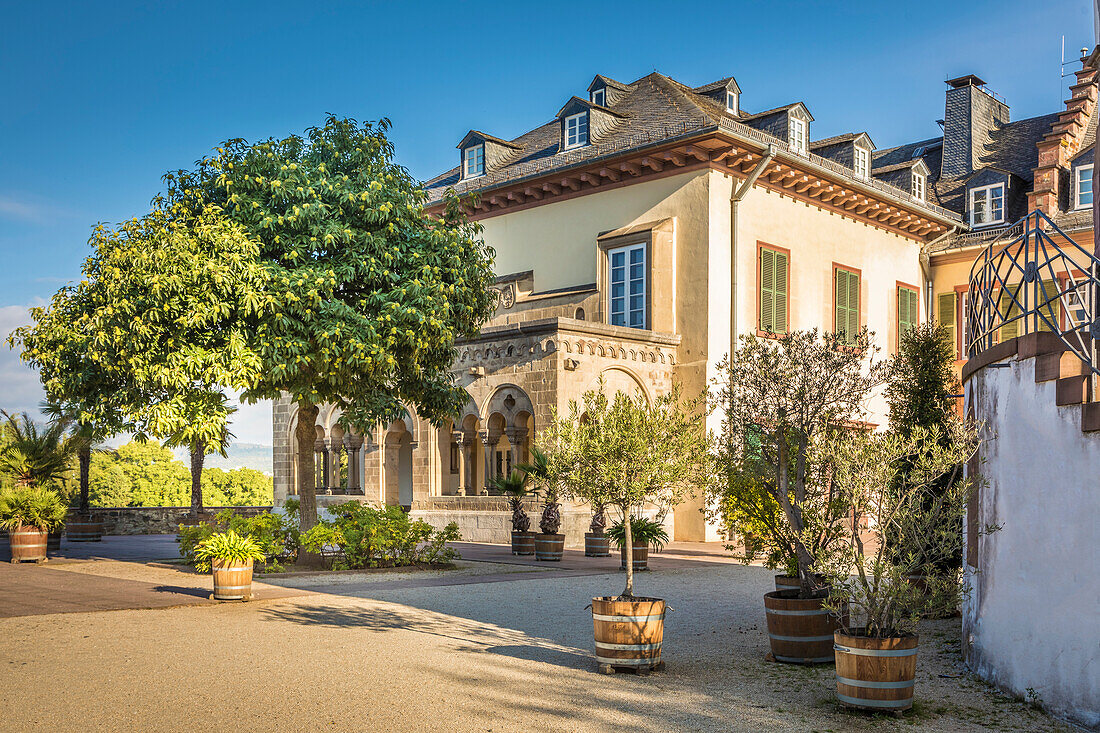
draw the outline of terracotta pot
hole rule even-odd
[[[799,599],[797,590],[768,592],[764,597],[764,601],[771,654],[776,661],[795,664],[825,664],[834,662],[833,647],[833,634],[838,628],[837,619],[827,610],[822,607],[823,598]]]
[[[21,526],[10,533],[11,563],[16,563],[28,561],[45,562],[47,555],[47,531],[36,527],[26,526]]]
[[[512,547],[512,555],[518,555],[527,556],[535,554],[535,544],[534,533],[530,532],[518,532],[514,531],[511,533]]]
[[[632,542],[633,554],[633,568],[635,572],[648,570],[648,543]],[[626,570],[626,554],[625,547],[620,548],[621,563],[620,568]]]
[[[251,587],[253,572],[253,560],[239,561],[216,559],[211,561],[214,587],[213,598],[217,600],[248,600],[251,596]]]
[[[910,709],[913,703],[918,642],[918,636],[879,638],[871,638],[857,635],[849,636],[837,631],[834,635],[834,646],[838,700],[845,707],[883,712],[899,712]]]
[[[563,555],[565,534],[540,534],[535,534],[535,556],[537,561],[561,561]]]
[[[604,534],[585,533],[585,555],[588,557],[610,557],[610,539]]]
[[[616,667],[627,667],[645,673],[663,666],[661,659],[665,610],[665,603],[663,599],[638,597],[628,600],[606,597],[600,597],[592,599],[592,608],[596,656],[602,673],[612,673]]]

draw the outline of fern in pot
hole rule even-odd
[[[634,571],[648,570],[648,556],[650,548],[655,552],[660,552],[670,539],[666,529],[662,522],[642,516],[631,516],[631,530],[633,565]],[[621,519],[611,525],[607,531],[607,537],[620,551],[622,558],[622,569],[626,569],[626,525]]]
[[[196,568],[203,571],[208,568],[212,570],[214,590],[213,598],[217,600],[248,600],[251,596],[251,587],[254,562],[264,560],[266,556],[260,544],[250,537],[240,535],[230,530],[225,532],[213,534],[209,538],[198,544],[195,550]]]
[[[491,479],[491,484],[494,489],[509,497],[509,503],[512,513],[512,530],[511,534],[512,554],[517,555],[533,555],[535,551],[534,535],[530,530],[530,519],[523,507],[523,499],[530,494],[528,483],[528,475],[519,470],[513,470],[509,475],[499,475]]]

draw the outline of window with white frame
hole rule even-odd
[[[624,326],[643,329],[647,328],[647,278],[646,243],[640,243],[608,250],[609,274],[609,308],[611,325]]]
[[[925,200],[926,176],[920,173],[914,172],[913,171],[911,179],[911,195],[916,199],[921,200]]]
[[[805,121],[799,118],[791,116],[788,123],[789,145],[790,150],[801,153],[806,153],[808,149],[807,132],[807,126]]]
[[[1084,208],[1091,207],[1093,203],[1093,165],[1083,165],[1075,169],[1075,208]]]
[[[1005,188],[1003,182],[993,185],[972,189],[970,193],[970,222],[972,226],[981,226],[1004,222],[1004,194]]]
[[[859,177],[865,179],[869,177],[870,150],[857,146],[854,149],[854,155],[853,166],[855,174]]]
[[[588,144],[588,116],[586,112],[576,114],[565,118],[565,149],[569,149],[583,146]]]
[[[602,87],[592,91],[590,97],[590,101],[594,104],[602,106],[606,106],[606,89]]]
[[[473,146],[469,147],[464,150],[464,177],[469,178],[483,175],[485,171],[484,148],[483,144]]]
[[[739,108],[737,103],[739,102],[737,93],[732,91],[726,91],[726,107],[727,111],[737,115]]]

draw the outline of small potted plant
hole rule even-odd
[[[250,537],[238,535],[235,531],[229,531],[215,534],[197,545],[195,549],[196,568],[203,570],[208,564],[212,571],[214,591],[212,597],[216,600],[249,600],[251,596],[251,588],[254,562],[265,560],[265,554],[259,544]]]
[[[0,528],[9,531],[12,564],[26,561],[45,562],[47,555],[47,536],[49,531],[58,529],[63,526],[68,508],[56,492],[37,486],[21,486],[0,495]]]
[[[656,553],[660,551],[670,539],[663,524],[655,519],[650,519],[643,516],[631,516],[631,527],[633,567],[634,571],[641,571],[648,570],[648,555],[651,547]],[[620,520],[612,524],[607,533],[608,538],[618,547],[622,558],[621,568],[625,570],[627,560],[625,523]]]
[[[518,468],[530,479],[540,484],[543,490],[544,506],[539,523],[540,533],[535,536],[535,558],[540,561],[561,561],[564,549],[565,535],[558,533],[562,522],[558,488],[551,474],[548,455],[538,447],[532,447],[533,460],[529,463],[521,464]]]
[[[810,330],[790,333],[777,338],[743,335],[735,353],[720,365],[715,400],[724,413],[721,438],[718,444],[716,492],[708,503],[730,530],[751,541],[743,559],[762,550],[771,564],[797,572],[797,587],[769,592],[764,597],[771,660],[797,664],[824,664],[833,662],[832,637],[844,608],[828,606],[829,585],[821,576],[821,567],[838,544],[847,508],[836,498],[828,447],[843,426],[864,423],[865,404],[872,391],[890,377],[890,363],[876,360],[866,330],[850,342],[837,335]]]
[[[493,488],[500,492],[509,496],[509,502],[512,513],[512,530],[511,534],[512,554],[522,556],[533,555],[535,551],[534,535],[530,530],[530,519],[524,510],[522,504],[523,498],[529,494],[527,475],[518,470],[514,470],[509,474],[496,476],[491,481]]]
[[[589,530],[585,535],[585,555],[589,557],[610,557],[610,541],[605,532],[606,524],[605,508],[601,505],[596,505],[591,520]]]
[[[610,400],[603,392],[602,382],[598,390],[585,393],[582,404],[571,400],[566,417],[555,414],[543,440],[555,478],[572,495],[596,505],[618,507],[624,519],[624,541],[626,585],[621,594],[591,599],[596,658],[601,673],[613,673],[618,668],[631,668],[641,674],[661,668],[665,605],[665,599],[635,596],[632,528],[635,508],[647,504],[673,507],[686,492],[704,485],[711,475],[708,435],[700,428],[700,414],[706,411],[703,401],[681,401],[679,387],[650,401],[640,394],[631,397],[619,391]]]
[[[899,714],[913,706],[918,645],[917,625],[923,615],[934,616],[956,608],[966,589],[947,561],[961,551],[963,540],[959,528],[971,493],[971,484],[957,474],[978,445],[975,433],[956,420],[945,435],[938,427],[916,427],[906,433],[850,434],[832,446],[831,459],[837,496],[849,510],[849,517],[875,516],[879,527],[890,533],[892,542],[866,542],[865,529],[857,518],[845,522],[842,549],[832,557],[828,568],[832,590],[826,605],[834,611],[846,607],[852,616],[842,616],[834,641],[838,701],[846,707]],[[908,582],[913,574],[924,577],[921,585]]]

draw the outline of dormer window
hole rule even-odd
[[[587,112],[583,112],[566,117],[564,121],[564,149],[570,149],[580,147],[587,145],[589,140],[588,131],[588,116]]]
[[[738,94],[727,89],[726,96],[726,111],[735,114],[739,114],[739,106]]]
[[[606,106],[606,89],[602,87],[593,90],[590,95],[590,100],[593,105]]]
[[[789,147],[791,151],[803,154],[808,153],[808,145],[807,124],[804,120],[790,115],[788,125]]]
[[[870,150],[859,146],[855,146],[854,151],[853,166],[855,174],[859,177],[865,179],[869,177],[870,163]]]
[[[1003,183],[999,183],[988,186],[972,189],[970,193],[970,222],[972,226],[984,226],[1004,222],[1004,197],[1005,187]]]
[[[922,174],[913,171],[911,181],[911,194],[913,198],[921,201],[925,200],[926,177]]]
[[[485,171],[485,151],[484,144],[479,144],[466,148],[463,152],[463,172],[464,178],[470,178],[484,175]]]
[[[1087,208],[1093,206],[1093,165],[1083,165],[1075,169],[1075,209]]]

